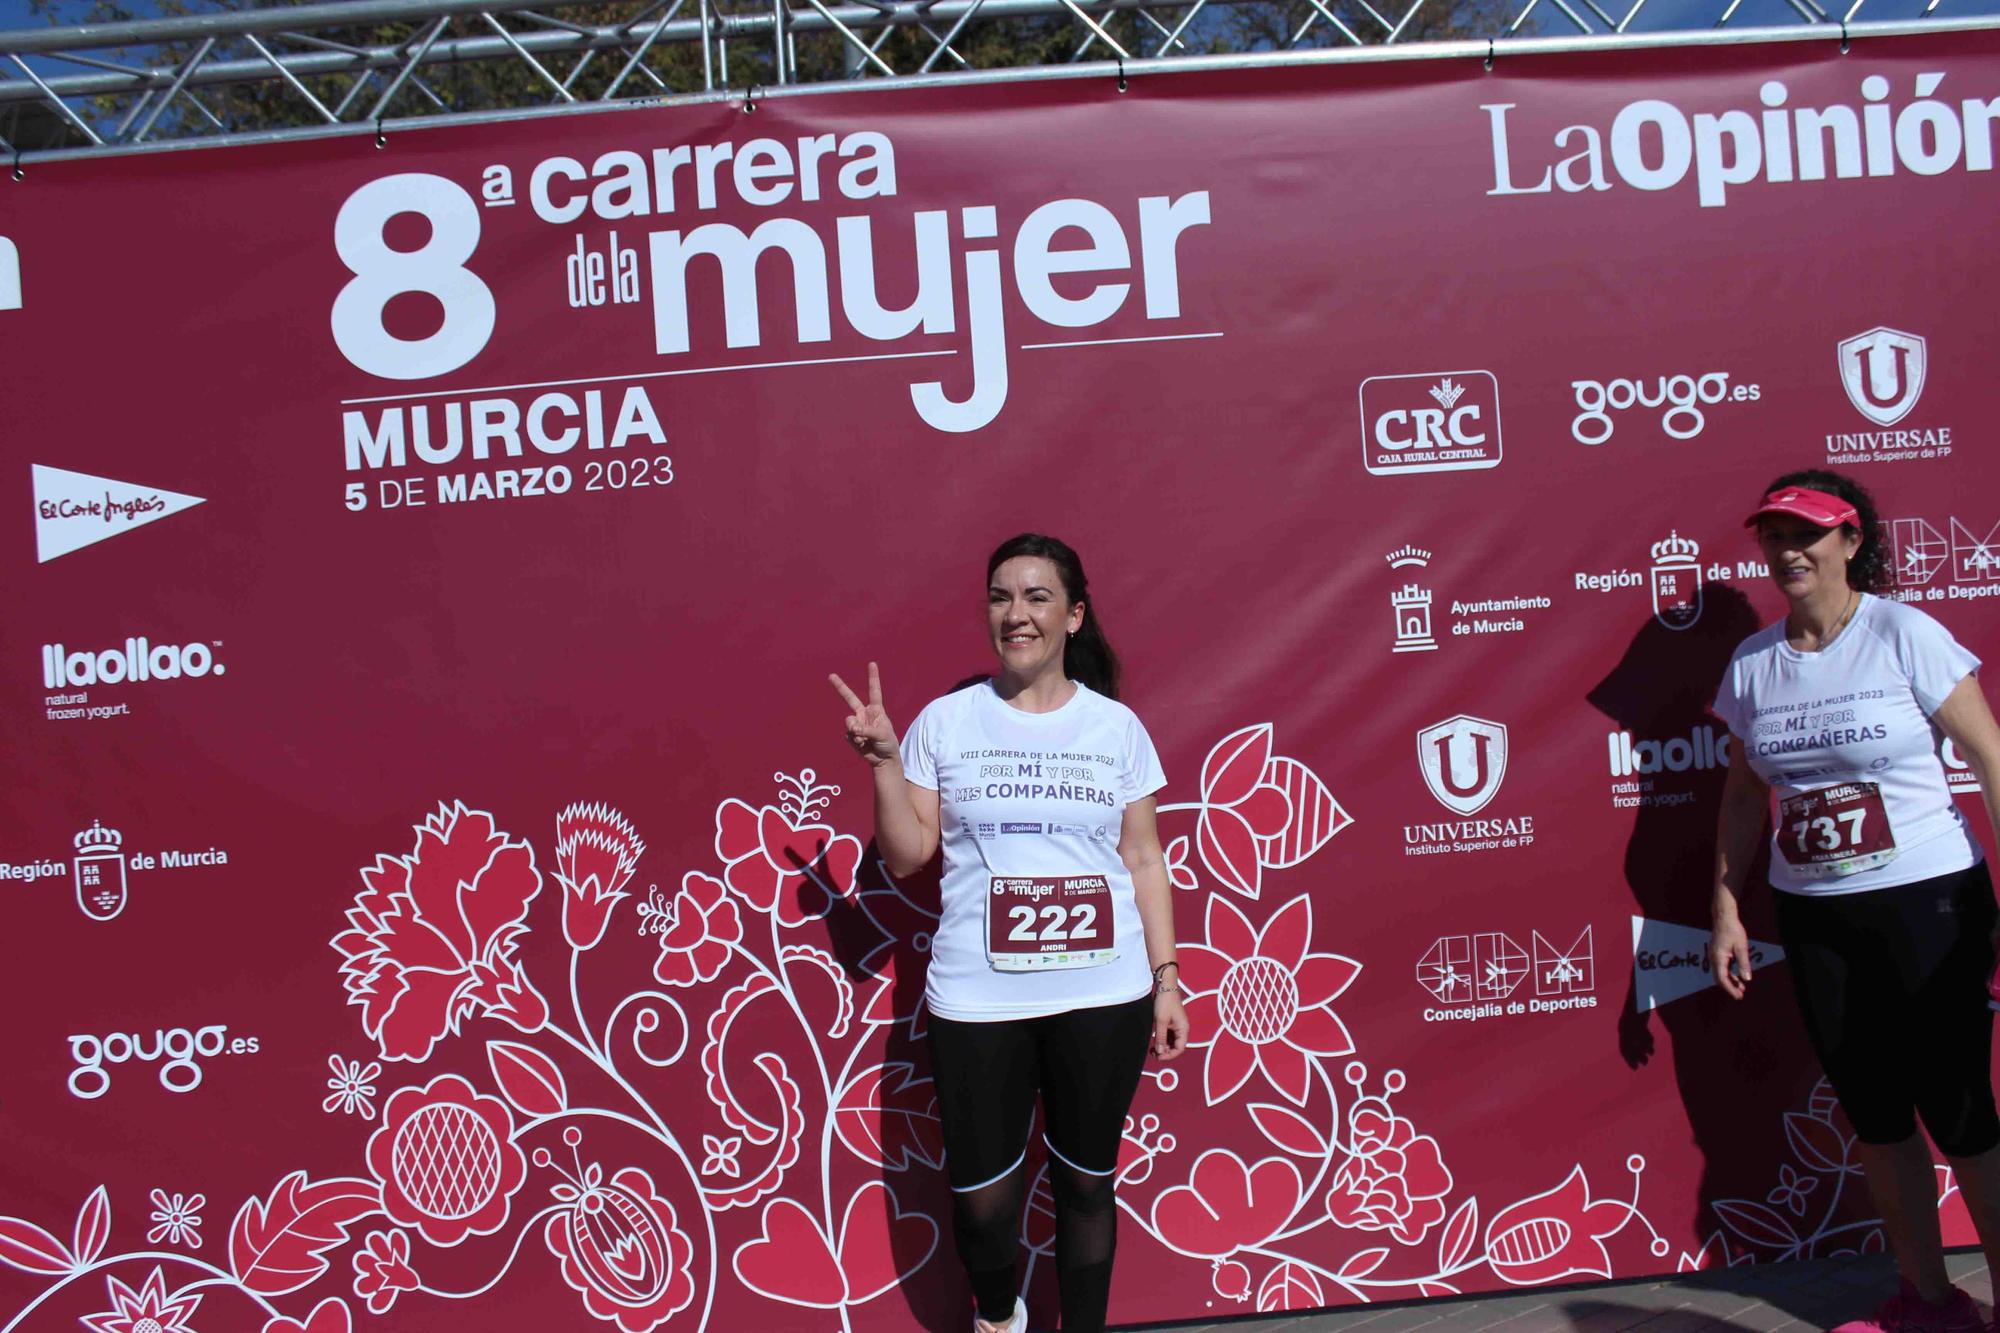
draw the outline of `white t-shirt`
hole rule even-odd
[[[1735,651],[1714,706],[1779,802],[1770,872],[1774,888],[1804,895],[1842,894],[1912,883],[1966,868],[1982,860],[1982,851],[1952,799],[1939,751],[1942,737],[1929,719],[1956,685],[1980,664],[1933,618],[1910,606],[1864,594],[1848,627],[1822,652],[1804,653],[1787,645],[1782,620],[1747,638]],[[1862,822],[1861,806],[1850,803],[1859,784],[1874,784],[1893,837],[1894,859],[1844,875],[1810,867],[1811,848],[1833,845],[1847,827],[1836,818],[1843,809],[1854,826]],[[1811,810],[1803,794],[1817,792],[1831,798],[1836,819],[1816,830],[1784,814],[1786,800]]]
[[[923,709],[902,739],[902,762],[909,781],[940,793],[940,835],[943,858],[942,911],[928,970],[926,1001],[932,1013],[963,1022],[1039,1016],[1128,1001],[1149,994],[1153,983],[1130,875],[1117,852],[1124,807],[1161,789],[1166,780],[1151,740],[1132,710],[1077,683],[1073,697],[1050,713],[1027,713],[1002,700],[988,681],[936,699]],[[1101,965],[1034,972],[998,971],[989,963],[986,915],[990,875],[1013,876],[1103,875],[1110,883],[1115,958]]]

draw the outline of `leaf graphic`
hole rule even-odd
[[[1848,1162],[1848,1142],[1836,1127],[1826,1121],[1804,1113],[1788,1112],[1783,1119],[1787,1139],[1795,1154],[1803,1165],[1820,1172],[1851,1172],[1855,1169]]]
[[[1270,759],[1263,781],[1279,789],[1290,803],[1290,818],[1280,834],[1259,840],[1263,861],[1269,869],[1290,868],[1308,859],[1353,821],[1318,776],[1300,762],[1283,756]]]
[[[1455,1296],[1461,1294],[1459,1289],[1447,1283],[1434,1281],[1427,1281],[1418,1283],[1420,1295],[1425,1296]]]
[[[372,1180],[337,1178],[309,1184],[304,1170],[287,1175],[272,1193],[268,1206],[254,1196],[246,1200],[232,1223],[229,1240],[230,1269],[244,1287],[266,1296],[294,1292],[320,1277],[330,1267],[323,1254],[346,1240],[351,1223],[380,1209],[380,1187]]]
[[[1359,1252],[1348,1259],[1337,1272],[1336,1276],[1345,1279],[1357,1279],[1365,1277],[1377,1269],[1388,1256],[1391,1251],[1386,1247],[1379,1247]]]
[[[1308,1268],[1289,1260],[1275,1266],[1259,1285],[1256,1294],[1256,1309],[1262,1313],[1320,1308],[1326,1304],[1323,1289],[1316,1275]]]
[[[500,1090],[516,1109],[531,1117],[558,1114],[568,1108],[566,1085],[559,1069],[547,1055],[527,1045],[492,1039],[487,1046],[489,1065]]]
[[[1478,1229],[1478,1210],[1476,1197],[1469,1197],[1452,1215],[1440,1236],[1440,1272],[1448,1272],[1456,1269],[1467,1259],[1474,1245]]]
[[[1204,762],[1201,778],[1201,797],[1204,804],[1214,806],[1230,806],[1246,797],[1258,784],[1270,756],[1272,729],[1271,724],[1263,723],[1240,729],[1217,743]]]
[[[1211,806],[1202,811],[1197,829],[1199,850],[1202,859],[1212,873],[1228,887],[1253,900],[1260,895],[1261,869],[1255,835],[1247,821],[1233,810]]]
[[[1743,1199],[1717,1200],[1713,1206],[1724,1224],[1741,1239],[1757,1245],[1786,1249],[1797,1246],[1799,1239],[1789,1220],[1782,1214],[1760,1203]]]
[[[1265,1103],[1255,1103],[1248,1106],[1249,1113],[1268,1140],[1285,1151],[1309,1158],[1322,1158],[1327,1154],[1328,1144],[1317,1128],[1305,1117],[1283,1106]]]
[[[0,1262],[29,1273],[56,1276],[68,1274],[78,1266],[70,1253],[58,1239],[48,1232],[24,1219],[0,1216]]]
[[[845,1087],[834,1108],[836,1132],[847,1147],[869,1163],[893,1170],[906,1170],[915,1162],[935,1168],[942,1163],[942,1140],[931,1080],[914,1080],[914,1066],[907,1062],[887,1062],[862,1071]]]
[[[80,1210],[73,1231],[72,1249],[77,1267],[82,1268],[94,1263],[104,1250],[110,1236],[110,1208],[106,1186],[100,1184],[85,1201]]]

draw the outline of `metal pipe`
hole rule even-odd
[[[1439,60],[1485,60],[1493,46],[1485,38],[1420,43],[1147,59],[1124,62],[1127,77],[1268,68]],[[1651,50],[1835,41],[1837,31],[1817,24],[1758,28],[1720,28],[1683,32],[1509,39],[1503,49],[1513,55],[1556,55],[1623,50]],[[962,73],[904,75],[892,80],[833,81],[760,89],[759,98],[814,96],[862,91],[885,94],[897,91],[1060,80],[1116,78],[1117,65],[1102,61],[1085,64],[1003,68]],[[430,128],[499,123],[672,106],[739,102],[742,94],[725,86],[710,91],[637,101],[455,113],[387,122],[387,127],[409,132]],[[22,155],[25,164],[373,134],[374,124],[334,126],[304,126],[133,146],[58,149]],[[1862,23],[1846,29],[1849,39],[1888,38],[1958,32],[2000,32],[2000,16]],[[984,0],[986,9],[1020,0]],[[942,3],[929,7],[932,11],[956,8]],[[1037,12],[1050,12],[1059,7],[1047,5]]]
[[[366,119],[373,121],[380,120],[404,82],[413,72],[449,22],[449,16],[440,16],[418,47],[404,62],[400,71],[368,113]]]
[[[1074,11],[1056,0],[896,0],[883,9],[856,3],[828,6],[841,23],[857,31],[885,26],[914,27],[927,21],[956,23],[978,12],[993,21]],[[0,103],[137,93],[171,86],[178,70],[170,67],[135,75],[92,74],[0,81]],[[712,40],[731,37],[762,38],[776,25],[772,13],[719,16],[704,0],[702,17],[675,19],[655,39],[672,43],[704,40],[704,88],[717,86]],[[295,76],[399,70],[406,62],[405,47],[379,46],[358,54],[327,51],[279,55]],[[586,37],[558,30],[514,35],[519,45],[532,52],[576,52],[630,48],[630,34],[616,26],[605,26]],[[512,56],[510,45],[495,36],[436,41],[426,54],[423,65],[470,62]],[[262,58],[207,61],[188,81],[189,87],[268,81],[276,76]],[[1990,17],[1955,19],[1935,17],[1911,22],[1911,30],[1940,32],[2000,26]],[[833,25],[817,11],[805,10],[788,16],[787,28],[801,34],[834,31]],[[1159,0],[1095,0],[1093,7],[1103,11],[1134,9]],[[322,6],[252,12],[286,15],[288,34],[296,27],[298,16]],[[1850,24],[1849,32],[1897,30],[1898,24]],[[467,8],[452,0],[424,0],[434,18],[440,6]],[[505,13],[525,6],[495,2],[484,7]],[[291,40],[337,46],[299,33]],[[0,52],[13,34],[0,34]],[[1215,4],[1234,4],[1243,0],[1211,0]],[[393,0],[407,9],[415,0]],[[1721,22],[1733,16],[1735,2]],[[376,0],[356,0],[357,7]]]
[[[245,34],[246,41],[266,59],[284,80],[320,114],[327,123],[337,123],[338,118],[316,97],[255,34]]]
[[[931,73],[939,56],[949,49],[955,59],[963,60],[951,46],[965,27],[979,11],[985,0],[973,0],[963,10],[953,25],[939,42],[937,49],[930,53],[919,69],[919,75],[927,75]]]
[[[156,45],[207,37],[222,38],[253,32],[262,33],[314,27],[350,27],[405,20],[425,21],[443,16],[484,11],[509,12],[533,8],[543,0],[335,0],[331,2],[108,24],[62,26],[0,31],[0,53],[32,54],[68,49]]]
[[[186,85],[187,81],[214,47],[217,39],[211,37],[206,39],[183,66],[178,76],[161,101],[133,133],[134,141],[143,141],[172,100]]]
[[[102,146],[104,141],[56,95],[17,54],[10,57],[60,115],[81,132],[95,145]]]
[[[481,17],[507,44],[512,51],[552,88],[562,101],[567,103],[575,100],[563,83],[555,78],[535,57],[522,46],[516,36],[508,30],[490,13],[482,13]]]

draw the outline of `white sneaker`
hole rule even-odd
[[[1013,1311],[1007,1323],[1001,1327],[1003,1333],[1027,1333],[1027,1313],[1024,1301],[1021,1297],[1017,1296]],[[982,1322],[975,1313],[974,1333],[982,1333]]]

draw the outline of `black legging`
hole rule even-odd
[[[980,1022],[929,1018],[929,1044],[954,1204],[954,1234],[982,1319],[1004,1323],[1011,1315],[1018,1289],[1017,1240],[1027,1180],[1024,1163],[1037,1092],[1042,1102],[1056,1219],[1056,1259],[1064,1333],[1101,1333],[1105,1325],[1117,1224],[1114,1183],[1122,1132],[1152,1034],[1153,1008],[1150,998],[1036,1018]]]
[[[1990,1080],[1993,1015],[1985,988],[1996,959],[1991,939],[1997,913],[1987,868],[1983,865],[1901,886],[1828,896],[1776,894],[1779,931],[1808,1033],[1843,1109],[1863,1143],[1898,1143],[1914,1133],[1918,1113],[1934,1142],[1948,1157],[1973,1157],[2000,1144],[2000,1126]]]

